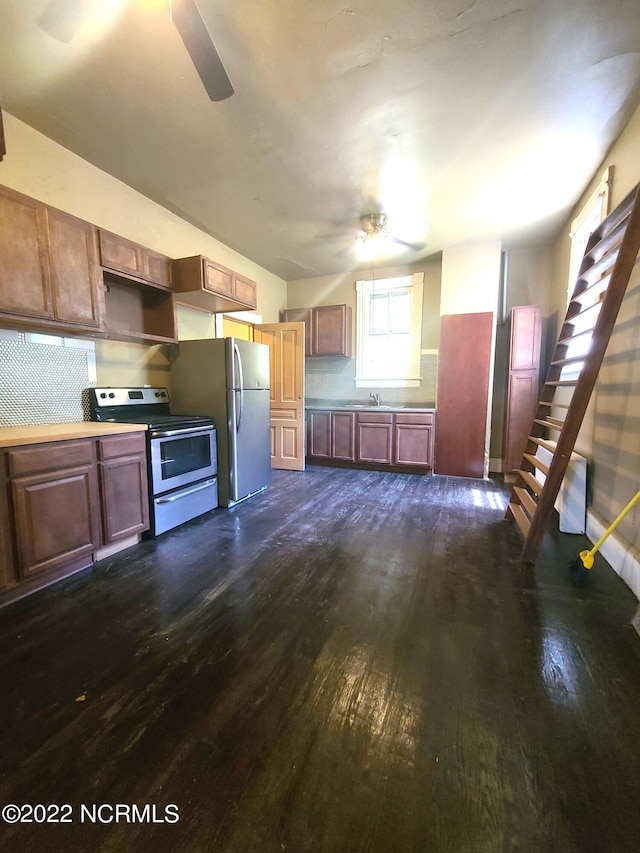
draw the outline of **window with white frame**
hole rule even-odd
[[[571,300],[589,237],[605,218],[608,212],[608,202],[611,171],[609,167],[603,174],[598,186],[576,218],[573,220],[570,233],[571,243],[570,266],[567,303]],[[591,343],[591,334],[577,334],[590,328],[593,322],[592,315],[584,314],[582,319],[577,315],[572,322],[575,338],[567,347],[566,358],[586,356]],[[561,380],[571,380],[578,377],[583,367],[583,361],[575,361],[561,369]],[[583,308],[599,298],[597,294],[590,296],[586,293],[581,303]]]
[[[420,383],[420,358],[423,292],[423,272],[411,275],[378,280],[365,280],[356,282],[357,298],[357,312],[356,387],[417,387]]]
[[[572,222],[570,235],[571,241],[568,290],[568,300],[569,302],[574,290],[579,270],[588,240],[592,232],[597,228],[607,215],[608,211],[609,190],[610,186],[611,169],[607,167],[598,186],[576,218]]]

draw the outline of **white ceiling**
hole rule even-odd
[[[640,90],[640,3],[636,0],[311,0],[197,0],[236,91],[224,102],[210,102],[168,14],[168,0],[92,0],[96,8],[114,7],[113,20],[83,26],[68,45],[53,39],[36,22],[50,0],[24,0],[0,3],[0,99],[10,113],[287,280],[356,269],[360,214],[385,209],[390,231],[401,240],[424,247],[416,251],[391,243],[397,262],[413,261],[453,244],[500,238],[506,248],[550,241],[638,103]]]

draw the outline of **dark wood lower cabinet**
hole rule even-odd
[[[9,453],[10,470],[21,475],[12,477],[11,486],[16,537],[18,572],[19,578],[28,578],[37,573],[67,565],[74,569],[91,564],[93,552],[100,547],[100,505],[93,443],[89,441],[75,441],[52,445],[48,454],[46,445],[22,448]]]
[[[332,458],[347,461],[355,461],[355,414],[352,412],[332,412],[331,417],[332,439],[331,447],[332,451]]]
[[[413,414],[397,413],[395,417],[395,436],[394,463],[398,465],[418,465],[433,466],[434,444],[434,416],[430,414]]]
[[[401,469],[432,470],[434,457],[435,411],[410,412],[406,411],[374,411],[356,412],[352,410],[309,410],[307,412],[307,455],[311,461],[327,461],[342,465],[350,463],[366,466],[387,466]]]
[[[317,458],[326,459],[331,459],[331,412],[323,410],[319,411],[309,411],[307,414],[307,455]]]
[[[106,438],[98,440],[99,476],[102,510],[102,522],[103,544],[109,544],[143,531],[149,527],[149,508],[147,480],[145,437],[141,432],[133,434]]]
[[[389,413],[381,414],[375,413],[357,414],[357,461],[389,465],[393,463],[393,414]]]
[[[13,547],[3,547],[0,586],[8,587],[11,594],[21,594],[18,588],[29,591],[92,564],[94,553],[104,546],[148,529],[149,519],[145,437],[142,431],[97,439],[91,438],[35,444],[8,449],[2,460],[2,479],[12,502],[6,507],[9,520],[3,524],[1,533],[5,546],[12,540]]]

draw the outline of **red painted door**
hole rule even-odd
[[[454,314],[441,317],[441,333],[438,363],[437,422],[435,457],[435,473],[440,474],[480,478],[484,476],[489,381],[492,351],[493,313]]]

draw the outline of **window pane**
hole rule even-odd
[[[407,291],[397,291],[389,294],[389,331],[396,334],[408,334],[410,330],[411,313],[410,296]]]
[[[371,294],[369,303],[370,307],[370,313],[369,334],[375,335],[386,334],[389,327],[389,301],[387,293],[379,293],[377,294]]]

